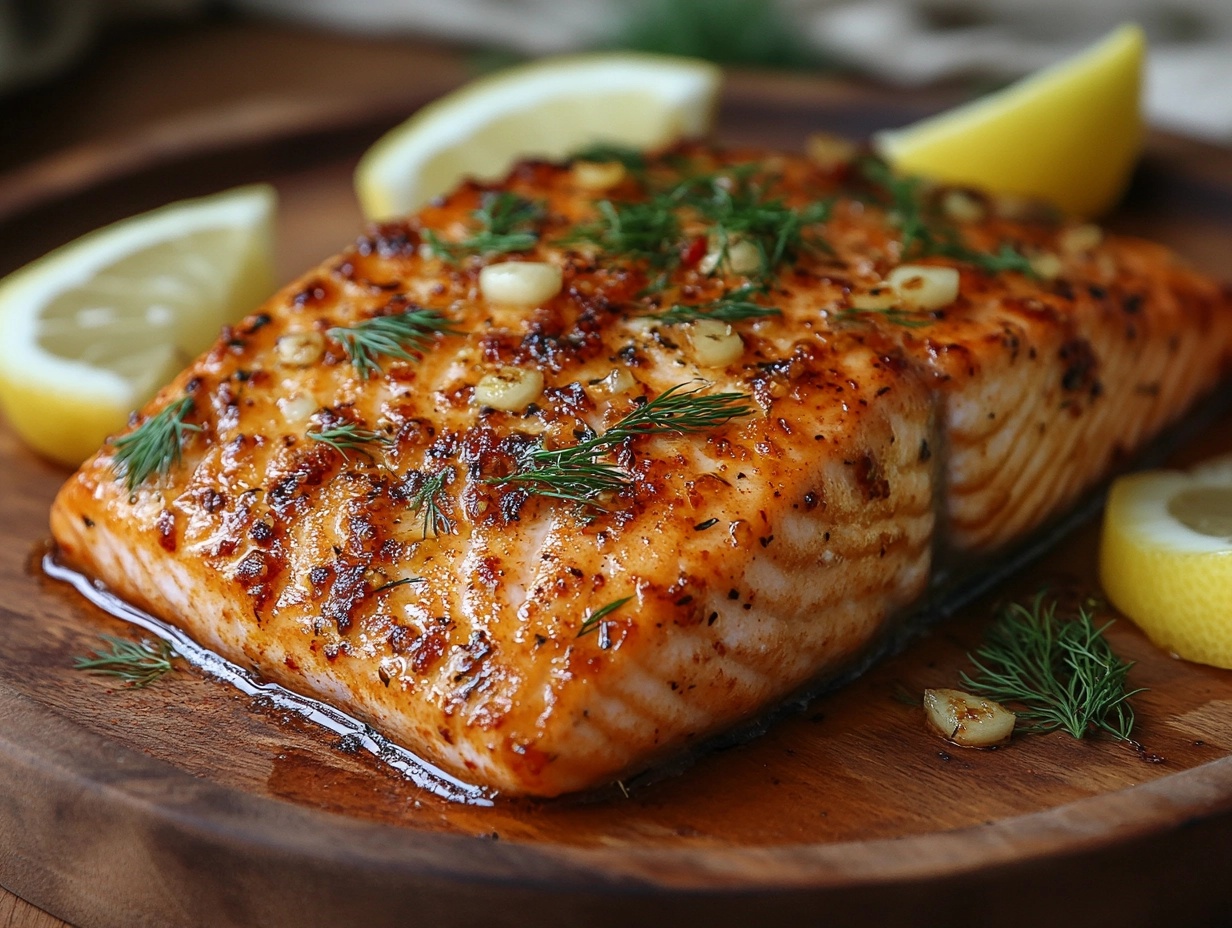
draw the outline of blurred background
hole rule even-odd
[[[165,43],[193,45],[190,36],[245,26],[344,36],[349,41],[385,43],[429,41],[478,53],[474,67],[489,67],[515,58],[576,49],[624,47],[697,55],[748,68],[791,69],[862,75],[887,84],[914,87],[968,80],[973,90],[985,89],[1066,55],[1124,20],[1136,20],[1146,28],[1152,43],[1147,95],[1148,116],[1155,126],[1210,140],[1232,142],[1232,0],[0,0],[0,90],[11,110],[13,95],[87,73],[100,56],[132,53],[134,36],[146,36],[143,48],[155,55]],[[50,131],[45,121],[8,119],[0,132]],[[245,74],[201,74],[201,81],[234,82]],[[249,79],[259,77],[260,62],[244,61]],[[330,61],[316,61],[315,69],[329,71]],[[35,95],[31,108],[46,102]]]

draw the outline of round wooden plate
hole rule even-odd
[[[141,691],[72,670],[72,658],[99,645],[98,634],[139,635],[38,571],[49,503],[65,472],[37,459],[0,431],[0,830],[0,883],[61,918],[82,926],[536,925],[870,925],[1039,924],[1042,920],[1117,926],[1205,923],[1232,905],[1223,863],[1232,851],[1232,674],[1176,661],[1157,651],[1124,620],[1109,631],[1118,653],[1133,660],[1141,752],[1106,740],[1022,736],[1000,751],[961,751],[927,733],[917,701],[923,687],[954,685],[991,612],[984,600],[847,687],[777,721],[759,738],[702,756],[680,772],[632,791],[554,802],[450,803],[417,786],[352,745],[192,671],[176,673]],[[281,270],[288,277],[342,247],[362,225],[349,186],[355,157],[396,114],[308,110],[254,131],[251,115],[154,150],[118,147],[87,164],[67,159],[26,172],[19,195],[0,183],[0,264],[4,270],[105,221],[172,199],[254,180],[270,180],[281,190]],[[1200,266],[1219,274],[1232,240],[1232,154],[1191,143],[1156,137],[1126,205],[1110,224],[1167,241]],[[835,83],[745,77],[733,81],[725,98],[720,135],[727,141],[793,147],[818,127],[855,136],[919,115],[919,104]],[[999,594],[1018,595],[1047,581],[1094,591],[1095,528],[1088,525]],[[1213,428],[1181,456],[1217,449],[1224,428]]]

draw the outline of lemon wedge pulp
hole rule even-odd
[[[1102,533],[1100,560],[1101,581],[1109,600],[1158,646],[1186,659],[1232,669],[1232,457],[1217,459],[1189,471],[1155,471],[1129,475],[1116,481],[1110,492]]]
[[[683,137],[703,135],[711,125],[721,74],[715,65],[692,59],[637,53],[595,53],[551,58],[511,68],[467,84],[428,105],[378,140],[359,162],[355,177],[356,190],[366,217],[379,220],[411,212],[469,175],[486,181],[500,177],[517,159],[531,157],[560,158],[596,142],[618,144],[640,149],[658,147]]]
[[[1145,39],[1138,25],[1123,25],[1088,50],[1025,78],[1000,91],[903,128],[879,133],[874,144],[895,170],[996,192],[1045,199],[1071,215],[1090,218],[1108,211],[1122,195],[1141,149],[1144,131],[1140,102]]]
[[[271,187],[258,185],[173,204],[106,226],[68,244],[0,280],[0,406],[16,432],[35,450],[62,463],[77,465],[125,423],[126,417],[213,340],[221,326],[240,317],[273,290],[272,225],[275,196]]]

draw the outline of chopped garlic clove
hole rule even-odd
[[[1016,720],[1015,714],[994,701],[957,690],[941,688],[924,690],[923,702],[928,724],[946,739],[960,746],[985,747],[1005,742],[1011,736]]]
[[[893,269],[885,280],[906,308],[927,311],[939,309],[952,303],[958,297],[960,276],[956,268],[928,265],[902,265]]]
[[[763,264],[762,253],[754,243],[739,239],[728,239],[726,253],[718,242],[712,242],[710,249],[699,263],[698,268],[702,273],[710,274],[719,269],[721,264],[723,269],[731,273],[745,275],[755,273],[761,270]]]
[[[275,345],[275,353],[281,363],[288,366],[302,368],[312,366],[321,360],[325,351],[325,341],[322,333],[312,330],[291,332],[280,336]]]
[[[730,325],[719,320],[704,319],[691,323],[688,327],[687,332],[692,348],[694,358],[699,365],[706,367],[724,367],[740,359],[744,351],[744,344],[740,335],[734,332]]]
[[[983,202],[973,194],[963,190],[950,190],[945,195],[942,201],[942,210],[949,219],[961,223],[973,223],[982,221],[986,217],[987,211]]]
[[[559,267],[545,262],[507,261],[486,266],[480,270],[479,286],[482,296],[490,302],[504,305],[527,306],[538,306],[558,294],[562,288],[562,274]]]
[[[571,170],[572,179],[577,186],[589,191],[598,192],[609,190],[622,182],[628,174],[624,165],[617,161],[607,162],[598,162],[581,160],[574,163]]]
[[[1070,227],[1061,232],[1057,242],[1058,248],[1064,255],[1076,256],[1093,250],[1100,245],[1103,239],[1103,232],[1100,227],[1092,224],[1084,224]]]
[[[512,367],[506,367],[495,373],[485,375],[476,386],[474,393],[474,402],[479,405],[506,411],[520,411],[536,400],[541,395],[544,384],[543,373],[537,370]]]

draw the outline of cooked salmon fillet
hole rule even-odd
[[[1158,246],[1036,214],[1017,204],[893,177],[869,158],[821,165],[802,157],[684,146],[650,159],[617,152],[567,164],[523,163],[500,185],[467,184],[409,219],[376,227],[219,338],[62,488],[50,517],[62,558],[260,676],[343,707],[449,773],[504,793],[553,797],[636,773],[862,660],[940,571],[995,556],[1057,515],[1218,381],[1232,345],[1230,294]]]

